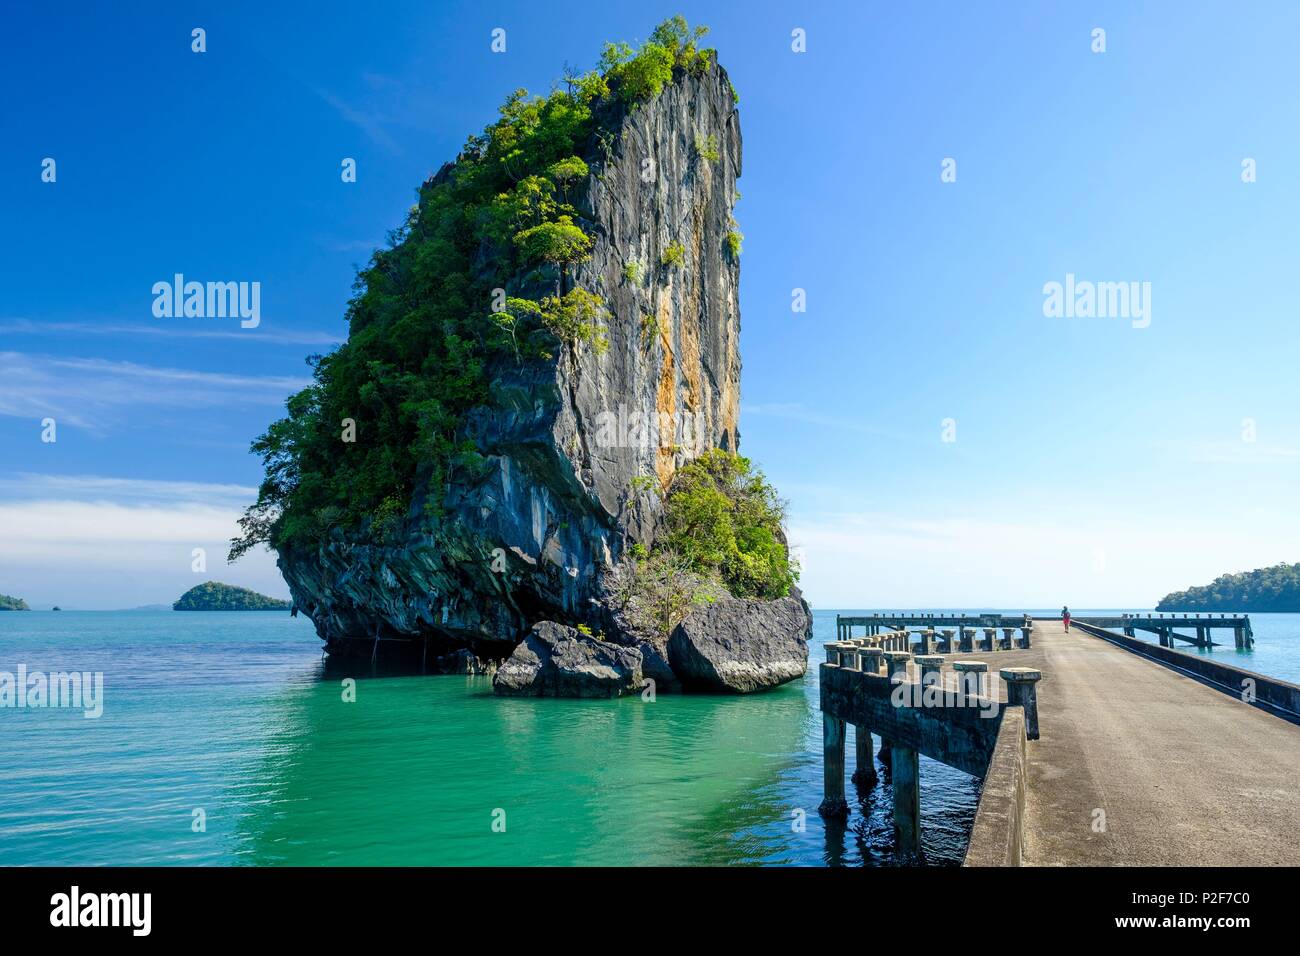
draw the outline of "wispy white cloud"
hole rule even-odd
[[[370,110],[355,108],[335,95],[319,88],[312,88],[314,92],[344,120],[360,129],[374,142],[390,152],[399,155],[403,152],[398,142],[386,129],[385,124],[388,120],[381,115]]]
[[[1255,464],[1279,462],[1291,462],[1300,457],[1300,449],[1283,444],[1239,441],[1209,441],[1190,444],[1181,448],[1179,457],[1191,463],[1200,464]]]
[[[123,409],[139,406],[192,407],[280,404],[291,393],[311,383],[308,378],[284,376],[254,376],[161,367],[93,358],[67,358],[0,351],[0,416],[31,418],[54,417],[59,423],[98,430]]]
[[[171,601],[193,585],[207,579],[219,579],[283,597],[288,593],[271,554],[260,548],[234,565],[226,565],[225,555],[243,509],[255,497],[255,489],[237,485],[89,476],[21,474],[0,480],[0,590],[25,597],[35,606],[95,608],[129,607]],[[203,549],[207,570],[194,571],[195,549]]]
[[[152,503],[156,504],[201,503],[215,507],[241,507],[254,499],[258,490],[248,485],[124,478],[93,475],[61,475],[21,472],[12,476],[0,478],[0,500],[25,499],[65,500]]]
[[[750,403],[741,405],[742,416],[767,417],[817,426],[838,431],[885,436],[901,441],[916,442],[915,436],[905,436],[861,422],[830,415],[811,409],[801,403]]]
[[[264,324],[255,329],[224,330],[187,327],[174,322],[151,325],[107,322],[40,322],[24,318],[0,321],[0,334],[44,334],[154,336],[172,338],[231,340],[264,344],[320,345],[325,347],[345,341],[342,335],[325,331],[295,330],[275,331]]]

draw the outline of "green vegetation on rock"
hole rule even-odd
[[[629,104],[657,96],[672,79],[675,68],[699,74],[709,67],[717,54],[712,48],[697,48],[697,41],[707,34],[708,27],[697,27],[692,30],[682,16],[677,15],[661,23],[652,33],[649,41],[636,50],[627,43],[606,43],[601,59],[601,67],[605,81]]]
[[[0,594],[0,610],[31,610],[23,599],[9,596],[4,594]]]
[[[730,254],[733,258],[739,258],[742,250],[743,234],[737,230],[732,230],[727,234],[726,241],[727,247]]]
[[[314,383],[286,401],[287,414],[251,444],[266,468],[257,499],[240,520],[241,534],[231,542],[231,560],[263,542],[278,549],[319,544],[334,530],[366,532],[369,540],[388,544],[404,525],[416,487],[423,487],[424,515],[440,515],[443,489],[458,469],[473,472],[483,461],[464,427],[468,411],[491,401],[490,382],[502,362],[554,361],[561,346],[605,350],[607,310],[598,294],[572,285],[572,269],[591,255],[592,237],[573,201],[578,187],[590,174],[589,163],[608,153],[609,137],[595,117],[658,95],[680,72],[702,73],[714,63],[714,51],[696,46],[708,28],[691,29],[679,15],[659,25],[644,45],[607,44],[598,71],[566,75],[563,86],[542,97],[518,89],[507,98],[496,121],[467,141],[458,158],[421,187],[417,204],[357,277],[348,310],[349,340],[329,355],[310,357]]]
[[[1289,613],[1300,612],[1300,564],[1283,564],[1241,573],[1221,575],[1210,584],[1168,594],[1158,602],[1156,610],[1163,612],[1266,612]]]
[[[206,582],[188,590],[171,607],[177,611],[201,611],[284,610],[292,607],[291,602],[269,597],[245,588],[214,582]]]
[[[682,556],[697,573],[717,577],[733,596],[771,599],[787,596],[798,579],[798,567],[790,558],[782,527],[785,517],[785,506],[760,470],[754,470],[749,459],[715,448],[678,470],[667,492],[665,503],[665,532],[654,546]]]

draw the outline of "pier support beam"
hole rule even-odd
[[[855,747],[856,767],[851,780],[860,787],[869,788],[875,785],[877,776],[874,765],[874,749],[870,729],[864,725],[855,725]]]
[[[919,818],[920,814],[919,797],[919,753],[913,749],[894,746],[891,767],[891,778],[894,800],[893,816],[896,844],[899,851],[905,854],[919,854],[921,848]]]
[[[849,810],[845,797],[845,721],[823,712],[824,784],[824,798],[819,808],[819,812],[823,817],[844,818],[848,816]]]

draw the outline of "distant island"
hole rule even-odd
[[[248,589],[217,582],[205,582],[187,591],[171,606],[174,611],[237,611],[260,610],[288,610],[291,606],[291,602],[266,596]]]
[[[1209,584],[1171,593],[1160,600],[1156,607],[1156,611],[1233,612],[1276,612],[1281,613],[1300,612],[1300,564],[1282,564],[1242,573],[1222,575]]]
[[[7,610],[31,610],[23,599],[9,596],[4,594],[0,594],[0,611]]]

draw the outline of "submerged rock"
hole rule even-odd
[[[740,599],[728,597],[694,608],[674,631],[668,643],[669,663],[686,687],[747,693],[773,687],[799,678],[805,673],[808,655],[808,640],[811,635],[811,616],[807,605],[797,591],[792,596],[775,600]]]
[[[498,668],[496,662],[480,658],[467,648],[462,648],[452,653],[439,657],[435,660],[435,672],[446,674],[475,675],[494,675]]]
[[[590,697],[608,698],[638,691],[644,684],[641,653],[637,650],[589,637],[574,628],[544,620],[535,625],[497,672],[493,682],[494,693],[505,696]]]

